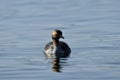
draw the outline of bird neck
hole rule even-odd
[[[53,41],[53,45],[58,46],[59,44],[59,39],[52,39]]]

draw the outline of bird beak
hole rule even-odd
[[[60,38],[64,39],[64,37],[62,35]]]

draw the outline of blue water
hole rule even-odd
[[[120,0],[1,0],[0,3],[0,80],[84,80],[82,79],[89,80],[120,80]],[[58,66],[59,72],[54,70],[54,60],[50,59],[46,59],[46,58],[42,51],[45,44],[51,41],[51,31],[55,29],[61,29],[65,38],[64,41],[62,38],[61,40],[69,44],[72,50],[71,56],[67,59],[62,59]]]

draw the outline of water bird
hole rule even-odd
[[[53,57],[58,58],[65,58],[69,56],[71,52],[71,50],[67,43],[63,42],[64,41],[59,41],[60,38],[64,39],[63,34],[62,36],[62,31],[60,30],[56,30],[52,31],[52,41],[46,44],[44,48],[44,52],[47,57],[49,58]]]

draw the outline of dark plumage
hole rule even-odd
[[[45,45],[44,52],[45,53],[47,57],[64,57],[62,58],[67,57],[70,55],[71,51],[71,50],[67,43],[63,42],[64,41],[59,41],[60,38],[65,38],[62,36],[62,32],[59,30],[54,30],[52,33],[52,39],[53,41],[48,43],[48,44]]]

